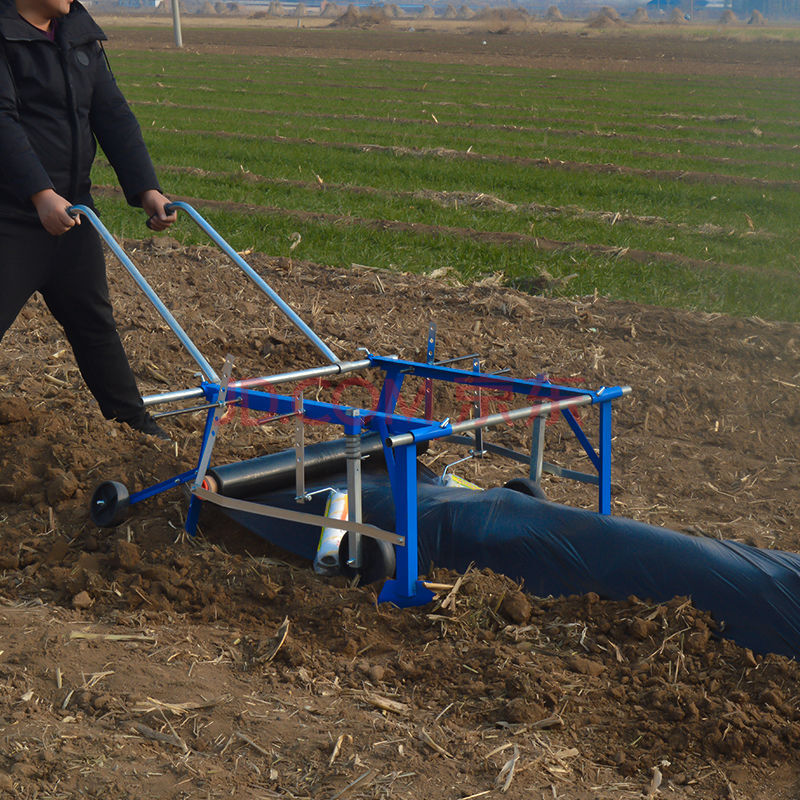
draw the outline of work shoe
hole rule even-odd
[[[171,441],[171,437],[156,421],[146,410],[140,417],[123,421],[132,429],[147,435],[166,441]]]

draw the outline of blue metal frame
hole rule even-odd
[[[418,577],[417,536],[418,532],[417,495],[417,474],[416,469],[417,459],[416,444],[411,444],[398,448],[394,453],[394,465],[389,469],[395,508],[396,532],[403,531],[406,538],[406,546],[396,548],[396,577],[385,581],[378,598],[378,602],[391,602],[402,608],[427,604],[433,597],[433,592],[425,587]]]
[[[624,387],[602,387],[596,391],[552,383],[548,380],[539,378],[526,380],[510,378],[479,372],[376,356],[371,354],[367,356],[373,365],[384,370],[386,375],[380,398],[379,407],[384,413],[394,412],[404,377],[410,373],[426,380],[437,379],[467,386],[484,388],[521,395],[529,399],[547,398],[552,400],[567,397],[590,397],[592,405],[598,405],[600,414],[597,451],[569,408],[561,410],[562,414],[598,473],[597,480],[585,481],[598,484],[598,511],[603,514],[611,514],[611,478],[612,402],[625,394]],[[432,427],[429,422],[427,428],[414,431],[416,441],[423,441],[442,437],[441,431],[449,428],[437,422]],[[562,469],[560,473],[566,477],[577,477],[578,473]]]
[[[341,425],[346,435],[357,435],[371,429],[382,436],[396,510],[396,533],[404,537],[405,545],[396,549],[396,578],[386,581],[378,599],[403,607],[424,604],[434,596],[418,578],[416,443],[451,436],[470,428],[477,432],[485,425],[502,422],[503,415],[466,422],[435,421],[432,417],[432,381],[441,380],[477,389],[491,389],[545,402],[510,412],[510,419],[544,413],[556,408],[562,413],[598,472],[598,505],[601,513],[610,514],[611,426],[613,401],[631,390],[627,387],[603,387],[596,392],[552,383],[544,379],[523,380],[482,373],[478,369],[460,370],[434,361],[435,328],[431,326],[426,364],[368,354],[367,364],[384,372],[384,381],[376,409],[363,410],[320,401],[302,400],[302,418]],[[252,388],[254,381],[228,385],[229,367],[226,361],[224,382],[218,375],[91,209],[78,204],[68,211],[86,216],[201,368],[206,379],[198,389],[173,393],[173,398],[204,396],[210,403],[197,467],[131,495],[128,502],[133,505],[179,485],[201,479],[216,437],[215,416],[222,404],[239,400],[244,407],[274,415],[290,414],[297,409],[297,398]],[[184,210],[334,365],[345,366],[324,343],[271,288],[190,205],[177,201],[166,208]],[[426,391],[426,418],[411,417],[395,413],[405,375],[422,377]],[[596,451],[567,406],[591,403],[600,407],[599,442]],[[187,533],[195,534],[203,501],[193,493],[185,525]],[[561,475],[583,479],[591,477],[563,469]],[[498,452],[504,449],[488,445],[488,449]]]
[[[610,514],[611,422],[613,401],[626,393],[623,387],[605,387],[595,391],[554,384],[544,380],[523,380],[367,354],[370,364],[384,372],[384,380],[376,409],[359,409],[358,416],[347,413],[353,407],[306,399],[303,404],[303,419],[343,426],[345,435],[360,434],[368,430],[377,431],[384,439],[401,434],[413,434],[413,442],[394,447],[384,446],[396,511],[396,532],[405,537],[406,546],[397,548],[397,571],[395,579],[386,581],[379,597],[379,602],[390,601],[401,607],[423,604],[432,596],[418,578],[417,551],[417,493],[416,473],[417,443],[451,436],[454,423],[407,416],[394,413],[405,376],[410,374],[464,385],[509,391],[524,397],[550,401],[567,398],[587,398],[600,412],[599,443],[596,451],[568,408],[561,410],[598,472],[598,505],[600,513]],[[227,402],[240,401],[243,407],[276,416],[293,412],[296,408],[296,397],[241,387],[232,384],[224,397]],[[202,501],[193,495],[185,528],[191,535],[195,532]],[[204,382],[201,387],[208,401],[218,403],[221,387],[218,383]],[[213,410],[208,415],[201,453],[209,441]]]
[[[197,474],[197,467],[168,479],[138,492],[131,494],[128,501],[130,506],[145,500],[163,492],[194,480]]]

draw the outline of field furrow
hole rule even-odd
[[[748,230],[738,231],[705,222],[699,225],[671,221],[663,217],[637,215],[626,212],[603,210],[596,211],[574,206],[552,206],[535,203],[512,203],[500,197],[480,192],[420,190],[413,191],[387,190],[371,186],[274,178],[242,171],[229,173],[215,172],[197,167],[184,167],[173,165],[157,165],[160,174],[190,175],[212,180],[223,185],[242,182],[263,187],[294,188],[305,192],[362,195],[372,197],[395,198],[407,203],[423,201],[429,201],[445,208],[469,208],[542,217],[584,219],[595,220],[611,226],[628,223],[649,227],[656,226],[663,229],[704,236],[719,235],[745,235],[750,237],[771,239],[775,236],[767,231]]]
[[[323,223],[334,226],[351,226],[377,230],[412,234],[416,236],[461,238],[492,245],[520,245],[547,252],[556,251],[566,251],[608,256],[618,259],[623,258],[636,263],[651,263],[674,264],[694,269],[718,269],[778,277],[784,276],[777,270],[754,269],[745,265],[716,263],[706,260],[692,259],[668,252],[658,252],[573,241],[559,241],[517,232],[481,231],[470,228],[445,226],[385,219],[371,219],[320,212],[311,212],[281,207],[263,206],[225,201],[214,201],[202,198],[177,196],[174,200],[182,200],[191,204],[239,214],[267,216],[281,216],[304,222]],[[98,195],[122,197],[121,191],[113,186],[96,185],[95,189]]]
[[[392,136],[399,137],[398,129],[419,138],[427,137],[429,131],[453,129],[468,134],[475,143],[489,142],[496,147],[506,142],[517,148],[521,146],[539,147],[544,143],[555,146],[559,138],[601,141],[612,139],[617,143],[646,144],[681,147],[673,154],[682,158],[694,158],[745,165],[796,168],[795,163],[779,162],[762,162],[752,159],[735,160],[714,153],[729,149],[761,154],[773,152],[797,155],[796,134],[789,134],[787,143],[766,142],[750,130],[739,133],[737,140],[720,140],[701,138],[654,136],[621,132],[617,129],[609,130],[553,127],[554,121],[547,119],[539,126],[475,122],[471,120],[452,121],[427,114],[413,118],[394,115],[382,117],[358,114],[276,110],[262,108],[246,109],[236,106],[178,103],[171,100],[159,101],[131,101],[133,108],[158,112],[159,120],[164,121],[187,113],[206,118],[212,123],[217,119],[228,119],[234,114],[243,130],[260,126],[264,117],[279,120],[285,128],[291,120],[307,120],[310,130],[324,126],[327,131],[335,130],[345,134],[365,129],[346,124],[362,123],[385,135],[388,128],[392,127]],[[536,137],[527,145],[521,145],[520,140],[525,135]],[[650,155],[630,150],[630,155]],[[329,123],[339,123],[338,128],[331,128]],[[663,130],[663,126],[651,126],[655,129]],[[479,138],[475,133],[487,133]]]

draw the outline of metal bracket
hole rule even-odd
[[[217,407],[221,403],[206,403],[206,404],[189,407],[167,411],[154,413],[152,415],[153,419],[157,419],[198,412]],[[241,405],[241,398],[224,401],[226,405]]]
[[[227,354],[217,395],[216,407],[209,433],[204,443],[198,466],[197,475],[192,486],[193,492],[202,486],[209,463],[216,439],[217,431],[221,417],[227,408],[226,401],[227,391],[234,363],[232,354]]]
[[[533,421],[529,473],[529,478],[538,484],[540,483],[543,470],[543,459],[546,417],[537,416]]]
[[[310,499],[310,495],[305,492],[305,482],[304,469],[305,465],[304,450],[304,430],[303,407],[303,399],[302,395],[298,395],[295,400],[295,409],[292,415],[295,420],[295,436],[294,440],[295,456],[295,478],[296,488],[295,501],[302,503]]]
[[[445,484],[446,479],[448,470],[452,467],[464,462],[472,460],[476,456],[470,451],[470,455],[447,464],[443,471],[440,479],[440,483]]]
[[[437,330],[437,322],[430,322],[429,327],[427,343],[426,364],[435,364],[435,354]],[[433,380],[430,378],[424,378],[425,405],[424,414],[426,419],[433,419]]]
[[[362,523],[361,439],[359,430],[347,434],[345,447],[347,468],[348,518],[349,522]],[[354,569],[361,569],[363,560],[361,534],[352,531],[348,537],[348,566]],[[352,427],[354,428],[361,409],[349,408],[346,413],[353,421]]]
[[[476,428],[474,434],[475,442],[474,449],[470,450],[471,455],[477,458],[483,458],[488,454],[484,447],[483,428]],[[479,385],[476,390],[476,399],[473,405],[474,419],[480,418],[482,413],[482,390]],[[473,359],[473,372],[480,373],[480,363],[477,357]]]

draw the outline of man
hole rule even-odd
[[[176,218],[164,210],[168,201],[161,191],[137,122],[113,78],[100,42],[107,37],[77,0],[0,0],[0,340],[33,293],[38,290],[69,340],[82,375],[106,418],[114,419],[148,435],[169,438],[146,411],[115,325],[107,285],[101,238],[91,226],[66,211],[74,203],[92,206],[90,172],[98,141],[115,170],[129,205],[142,207],[152,230],[166,230]]]

